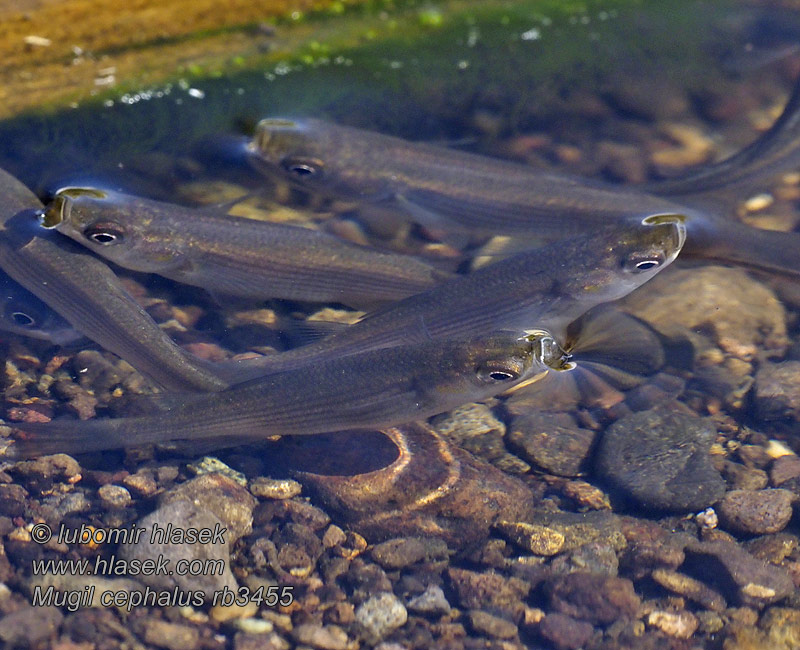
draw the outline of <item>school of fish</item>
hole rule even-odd
[[[307,118],[269,117],[260,122],[244,153],[257,171],[320,198],[379,212],[441,232],[476,237],[508,234],[513,244],[494,262],[467,273],[445,270],[418,257],[355,244],[318,230],[227,215],[224,209],[190,208],[125,194],[105,187],[64,187],[46,204],[14,177],[0,169],[0,287],[4,289],[0,329],[68,346],[86,339],[124,359],[150,380],[159,392],[134,398],[130,416],[83,421],[65,418],[46,423],[12,422],[15,437],[3,453],[12,460],[54,453],[79,453],[176,440],[202,440],[223,447],[272,436],[375,429],[416,421],[529,384],[544,384],[597,365],[599,360],[641,356],[642,365],[658,364],[658,346],[644,325],[601,307],[628,295],[682,256],[720,260],[791,277],[800,276],[800,233],[770,233],[741,223],[713,198],[724,189],[752,187],[797,165],[800,148],[800,82],[778,120],[760,139],[731,158],[674,179],[631,188],[537,170],[524,165]],[[196,357],[177,345],[126,290],[108,263],[256,304],[267,299],[340,304],[367,312],[353,325],[329,324],[316,333],[311,341],[284,352],[233,361],[213,362]],[[577,337],[567,345],[567,328],[586,319]]]

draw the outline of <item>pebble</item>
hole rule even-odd
[[[257,477],[251,480],[248,487],[251,493],[258,498],[280,500],[289,499],[300,494],[303,488],[300,483],[291,479],[273,479],[265,477]]]
[[[126,508],[132,502],[131,494],[125,487],[108,484],[101,486],[98,490],[98,495],[103,506],[108,509],[119,509]]]
[[[499,521],[495,526],[502,535],[522,548],[536,555],[549,556],[557,554],[564,547],[565,537],[561,532],[546,526],[530,524],[523,522],[513,522]]]
[[[658,584],[672,592],[685,597],[712,611],[721,612],[726,609],[727,603],[721,594],[699,581],[684,574],[666,569],[659,568],[654,570],[651,575],[652,579]]]
[[[257,501],[244,486],[226,474],[207,473],[180,484],[163,493],[159,498],[159,503],[162,507],[175,502],[187,501],[199,508],[208,511],[221,520],[228,529],[226,539],[231,544],[252,531],[253,514]]]
[[[482,610],[471,610],[468,615],[468,620],[473,631],[479,634],[502,639],[509,639],[515,637],[518,631],[515,624],[503,618],[491,614]]]
[[[513,577],[509,578],[493,572],[487,572],[483,573],[451,567],[446,572],[451,587],[455,594],[459,604],[465,609],[486,609],[507,614],[512,621],[519,621],[524,612],[524,605],[523,601],[529,593],[531,587],[528,582]]]
[[[569,415],[535,412],[514,418],[507,438],[509,446],[519,453],[523,459],[546,471],[559,476],[576,477],[582,472],[589,457],[597,435],[596,432],[578,427]]]
[[[146,530],[136,544],[132,543],[120,545],[118,554],[121,559],[142,561],[162,556],[169,561],[169,566],[174,568],[179,560],[222,560],[224,564],[221,574],[212,572],[207,575],[190,576],[172,575],[140,575],[141,581],[155,589],[171,590],[175,587],[185,591],[203,591],[207,598],[213,598],[213,592],[226,587],[235,591],[237,585],[230,571],[230,535],[224,535],[224,544],[182,544],[160,543],[158,539],[150,541],[154,524],[165,530],[170,523],[174,528],[208,528],[225,527],[222,521],[210,510],[187,501],[174,501],[161,507],[138,521],[138,527]]]
[[[760,607],[779,601],[794,591],[794,584],[788,572],[784,569],[767,563],[751,555],[734,542],[720,540],[716,541],[694,542],[686,547],[686,561],[683,567],[684,571],[698,577],[708,584],[717,586],[726,598],[746,606]]]
[[[577,650],[585,645],[595,631],[591,624],[557,612],[547,613],[538,625],[537,633],[546,641],[550,643],[555,650]]]
[[[143,623],[144,629],[143,633],[144,641],[151,644],[167,650],[192,650],[198,647],[200,640],[199,632],[196,628],[185,625],[173,623],[156,619],[149,619]]]
[[[154,495],[159,489],[156,480],[148,473],[139,471],[126,477],[121,481],[127,488],[141,497],[148,498]]]
[[[602,511],[579,513],[560,511],[556,512],[541,510],[535,513],[535,519],[539,524],[555,530],[564,535],[564,542],[563,551],[569,551],[593,542],[609,546],[616,550],[623,550],[628,544],[622,529],[622,521],[620,517],[608,511]]]
[[[717,510],[723,527],[731,531],[750,534],[762,534],[775,533],[784,529],[791,519],[793,512],[792,505],[795,497],[791,491],[780,489],[768,489],[759,491],[743,490],[734,490],[727,492],[718,505]]]
[[[773,462],[769,472],[770,482],[773,487],[778,487],[788,482],[795,484],[800,483],[796,479],[800,479],[800,457],[793,455],[786,455],[778,458]]]
[[[767,473],[763,470],[754,468],[750,468],[738,463],[730,461],[726,461],[722,469],[722,474],[733,490],[761,490],[767,487],[769,480]]]
[[[247,480],[244,474],[232,468],[215,457],[209,456],[205,456],[198,461],[187,464],[187,468],[199,477],[208,474],[219,474],[227,477],[242,486],[246,486]]]
[[[697,629],[699,625],[699,620],[689,611],[681,611],[675,612],[669,611],[657,610],[649,613],[647,619],[647,624],[660,630],[669,636],[681,639],[687,639],[691,637]]]
[[[297,643],[307,645],[320,650],[346,650],[349,646],[348,638],[346,633],[342,628],[333,625],[325,626],[309,623],[297,625],[292,631],[292,636]]]
[[[11,612],[0,618],[0,641],[3,647],[12,648],[23,647],[34,647],[44,642],[49,638],[54,637],[64,617],[58,608],[50,606],[38,607],[25,606],[15,611]]]
[[[599,475],[636,503],[648,509],[683,512],[701,510],[715,502],[725,493],[725,482],[711,463],[709,451],[717,433],[707,420],[660,407],[651,410],[630,414],[610,426],[601,439],[597,455],[596,469]]]
[[[235,603],[228,605],[224,605],[218,604],[211,607],[209,611],[209,617],[213,620],[219,623],[223,623],[250,619],[256,615],[259,605],[255,602],[251,601],[243,604]]]
[[[55,454],[16,463],[10,469],[11,473],[21,481],[26,489],[31,492],[40,493],[49,491],[54,483],[61,482],[73,483],[80,479],[80,466],[74,458],[65,454]]]
[[[545,587],[551,608],[560,613],[596,624],[610,624],[620,618],[632,618],[636,616],[641,605],[641,600],[634,591],[632,582],[628,579],[585,573],[573,573],[551,579]]]
[[[446,615],[450,613],[451,607],[441,587],[434,585],[429,585],[424,592],[410,599],[407,604],[407,608],[414,613],[426,615]]]
[[[406,623],[407,619],[407,610],[395,595],[388,592],[384,592],[371,597],[360,605],[355,611],[355,621],[361,631],[361,635],[366,642],[372,644],[377,644],[392,632]]]
[[[555,574],[563,574],[575,572],[587,572],[609,576],[616,576],[619,568],[619,561],[615,549],[608,545],[595,542],[591,542],[567,552],[554,559],[550,564],[551,571]]]
[[[755,377],[755,406],[760,417],[769,420],[800,419],[800,361],[791,360],[778,363],[765,363],[761,365]]]
[[[434,538],[429,539],[414,537],[392,539],[374,546],[371,552],[371,557],[379,564],[386,569],[392,569],[403,568],[421,561],[435,557],[440,559],[447,558],[448,552],[446,543],[442,540]]]
[[[468,404],[431,419],[431,426],[441,435],[483,460],[499,467],[505,471],[523,473],[529,470],[531,466],[507,451],[504,440],[506,429],[505,423],[497,418],[486,404]]]

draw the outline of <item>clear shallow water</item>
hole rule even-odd
[[[569,16],[553,16],[524,4],[440,14],[442,23],[343,51],[221,79],[192,79],[165,89],[134,93],[53,115],[18,118],[0,125],[0,163],[44,196],[61,186],[88,180],[178,202],[225,200],[232,188],[210,183],[219,178],[248,190],[261,183],[238,159],[235,147],[216,137],[248,135],[255,121],[264,115],[314,115],[414,139],[459,142],[468,149],[616,181],[633,182],[737,150],[774,119],[797,66],[797,60],[751,69],[742,43],[755,43],[755,59],[794,36],[792,14],[765,14],[729,6],[687,3],[664,10],[649,4],[630,7],[593,4]],[[726,471],[729,489],[759,485],[772,469],[768,440],[780,437],[791,447],[798,424],[793,416],[767,420],[750,389],[753,375],[769,361],[796,358],[796,304],[791,285],[777,287],[787,312],[770,295],[774,282],[720,269],[703,270],[695,266],[668,275],[631,301],[633,311],[669,334],[683,335],[694,344],[694,365],[671,357],[673,375],[688,382],[678,397],[698,415],[712,415],[716,424],[713,454]],[[218,308],[203,292],[137,275],[148,308],[182,344],[196,347],[219,345],[229,353],[291,344],[256,308]],[[571,475],[527,469],[542,458],[508,443],[515,418],[543,406],[520,398],[497,410],[509,427],[509,436],[474,435],[485,424],[466,417],[460,429],[440,420],[440,430],[456,429],[465,447],[512,474],[520,474],[547,509],[602,510],[604,481]],[[795,220],[796,181],[773,186],[773,204],[748,216],[757,223],[790,227]],[[345,229],[323,211],[315,219],[354,237],[362,235],[381,245],[437,254],[430,234],[414,232],[398,242],[369,231]],[[14,365],[38,380],[42,365],[55,354],[42,345],[14,342],[9,349]],[[272,471],[248,453],[222,456],[251,477]],[[619,415],[579,410],[581,429],[595,433]],[[483,556],[456,566],[516,573],[486,549]],[[663,528],[702,534],[700,523],[677,516],[662,520]],[[121,455],[111,454],[88,460],[87,467],[118,472]],[[273,302],[264,305],[282,316],[315,311],[312,306]],[[666,601],[666,592],[658,592],[654,607],[698,613],[704,608]],[[520,626],[522,643],[547,647],[533,623]],[[721,638],[709,623],[696,637],[701,646],[718,648]],[[261,205],[308,203],[307,199],[278,192]],[[526,601],[528,607],[552,613],[552,602],[537,592]],[[614,499],[614,511],[645,515],[643,522],[660,517]],[[686,296],[712,285],[706,303],[688,306]],[[18,400],[42,393],[37,383],[23,381],[24,390],[11,395]],[[86,384],[104,404],[115,387]],[[672,644],[680,643],[656,624],[649,624],[649,633]],[[469,608],[460,592],[449,582],[450,602]],[[473,622],[468,636],[477,639],[493,635]],[[501,555],[509,561],[521,550],[507,542]],[[316,442],[281,443],[300,456],[291,446],[315,449]],[[26,362],[24,344],[44,363]],[[596,633],[611,644],[609,631],[599,624]],[[762,603],[747,605],[764,617]],[[639,581],[636,585],[643,598],[651,596]],[[289,218],[302,222],[306,217],[288,212]],[[720,617],[729,627],[733,612]],[[56,413],[76,409],[58,404]]]

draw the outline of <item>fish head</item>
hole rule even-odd
[[[162,268],[167,268],[175,264],[174,247],[170,245],[170,238],[159,230],[151,217],[152,206],[159,204],[109,190],[86,187],[67,187],[58,190],[50,204],[41,212],[40,223],[43,228],[58,230],[102,257],[132,269],[155,272]],[[172,239],[180,235],[176,231]]]
[[[66,345],[80,340],[84,337],[58,314],[38,298],[4,274],[0,274],[0,300],[2,304],[0,311],[0,330],[42,340],[46,340],[59,345]]]
[[[375,171],[374,159],[376,154],[369,141],[370,133],[311,118],[298,119],[266,118],[258,123],[253,139],[248,148],[251,162],[257,169],[270,176],[284,180],[299,188],[339,199],[366,199],[380,197],[386,193],[386,183]]]
[[[648,216],[639,223],[609,226],[585,237],[577,238],[569,252],[569,259],[562,266],[575,266],[560,274],[558,281],[560,293],[586,305],[586,309],[598,304],[619,299],[645,283],[672,263],[680,252],[686,238],[685,217],[677,213]]]
[[[472,369],[471,381],[474,385],[487,391],[487,395],[493,395],[508,390],[518,383],[527,380],[532,376],[550,369],[561,369],[568,363],[569,355],[560,346],[553,335],[545,330],[537,330],[524,333],[505,331],[493,333],[470,340],[463,347],[463,362],[465,367]]]

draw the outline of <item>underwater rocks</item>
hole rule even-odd
[[[792,516],[795,497],[791,491],[779,489],[768,489],[766,490],[734,490],[727,492],[716,508],[719,515],[722,526],[731,531],[748,534],[765,534],[779,532],[785,528]]]
[[[769,564],[753,556],[733,542],[719,540],[711,542],[694,542],[686,547],[687,558],[683,568],[708,584],[719,586],[720,592],[727,596],[731,594],[732,599],[745,606],[760,607],[776,602],[795,591],[795,587],[791,577],[785,569]]]
[[[599,476],[607,481],[626,497],[647,509],[683,512],[700,510],[717,501],[725,493],[725,482],[711,463],[709,450],[717,435],[709,421],[691,414],[660,408],[631,414],[617,421],[607,429],[600,441],[595,468]]]
[[[533,412],[519,417],[515,417],[507,435],[507,441],[510,447],[518,452],[523,459],[548,472],[559,476],[572,477],[578,476],[584,469],[597,435],[594,431],[578,427],[570,415]]]
[[[401,452],[396,460],[384,468],[355,476],[327,475],[299,471],[296,478],[355,531],[374,542],[394,537],[422,536],[442,538],[452,549],[463,549],[488,537],[490,526],[500,520],[525,522],[529,519],[533,503],[532,493],[522,482],[460,449],[449,445],[445,439],[424,424],[416,423],[384,431]]]
[[[176,572],[140,576],[142,581],[150,587],[167,591],[177,587],[185,592],[203,591],[208,599],[213,598],[214,592],[226,588],[236,591],[237,585],[230,571],[230,536],[226,534],[224,523],[214,514],[203,507],[185,500],[171,501],[138,521],[138,526],[151,532],[156,525],[163,530],[174,527],[184,530],[188,528],[222,530],[223,543],[173,544],[163,540],[154,539],[152,534],[142,535],[137,543],[122,544],[119,549],[119,556],[124,559],[142,561],[162,557],[168,561],[170,566],[176,566],[181,560],[222,561],[223,567],[222,572],[212,571],[205,575],[180,575]]]
[[[800,420],[800,361],[790,361],[779,363],[765,363],[759,369],[755,378],[755,405],[759,416],[766,420],[787,420],[796,422]]]

